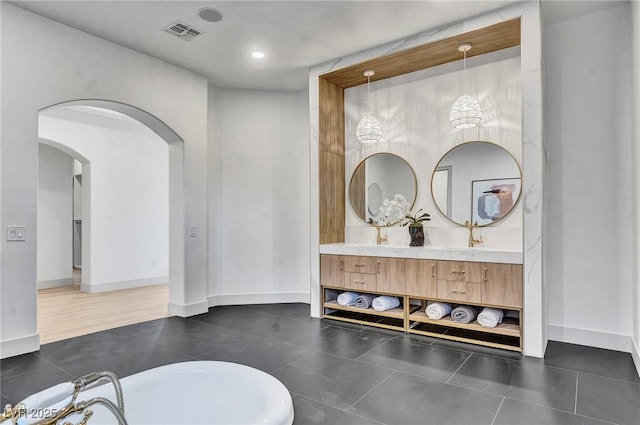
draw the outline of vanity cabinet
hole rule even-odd
[[[522,351],[522,265],[480,262],[361,256],[321,254],[322,309],[324,318],[350,322],[471,343],[517,351]],[[507,312],[502,323],[493,328],[483,327],[476,322],[465,324],[454,322],[449,315],[439,320],[431,320],[425,313],[427,305],[435,301],[446,302],[455,307],[459,305],[470,305],[481,311],[483,307],[499,308]],[[382,312],[350,306],[340,306],[334,296],[341,290],[349,290],[376,295],[392,295],[401,298],[401,307]]]

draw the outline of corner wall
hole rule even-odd
[[[208,298],[210,306],[221,305],[284,302],[309,302],[309,164],[308,101],[306,92],[284,92],[212,88],[210,97],[209,178],[209,222],[210,234],[209,277]]]
[[[131,105],[154,115],[177,133],[184,142],[184,201],[184,216],[176,226],[184,231],[175,243],[184,245],[184,268],[170,272],[172,278],[179,277],[180,287],[170,291],[170,303],[175,307],[173,312],[183,315],[190,315],[206,312],[207,246],[207,80],[199,75],[25,11],[3,1],[0,5],[1,21],[0,47],[3,66],[1,84],[2,96],[1,197],[3,201],[0,210],[2,234],[9,224],[26,225],[28,238],[26,242],[1,242],[1,299],[0,358],[37,350],[39,346],[36,317],[37,159],[37,111],[52,105],[78,99],[104,99]],[[197,237],[187,237],[185,226],[197,226]]]
[[[549,339],[629,352],[633,324],[632,315],[632,271],[634,267],[632,229],[633,225],[632,144],[631,86],[630,33],[629,4],[580,17],[552,24],[546,27],[545,127],[548,162],[545,201],[547,208],[545,232],[545,260],[549,311]]]
[[[634,225],[635,245],[633,248],[633,264],[635,264],[632,284],[633,286],[633,309],[632,307],[633,322],[632,354],[638,374],[640,376],[640,260],[640,144],[640,102],[640,2],[631,2],[632,43],[631,43],[633,64],[632,63],[633,86],[633,96],[634,100],[633,111],[634,122],[633,135],[633,166],[634,174],[632,191],[634,203]]]

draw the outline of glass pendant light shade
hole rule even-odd
[[[466,94],[467,92],[466,88],[467,84],[466,78],[466,52],[471,49],[471,43],[461,43],[458,47],[458,51],[463,52],[464,56],[463,62],[464,68],[463,74],[465,89],[465,94],[461,96],[455,101],[450,110],[450,121],[454,128],[471,128],[477,126],[482,121],[483,117],[482,109],[478,101],[473,97]]]
[[[379,142],[382,138],[382,127],[380,122],[375,115],[371,114],[366,116],[362,118],[358,124],[356,131],[356,138],[362,143],[375,143]]]
[[[477,126],[482,121],[483,117],[482,109],[478,101],[474,98],[466,94],[459,97],[452,106],[450,110],[450,121],[454,128],[471,128]]]

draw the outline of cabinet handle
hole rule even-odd
[[[436,265],[432,265],[432,277],[435,278],[436,276]]]
[[[488,281],[487,272],[488,269],[485,267],[483,267],[482,270],[482,279],[484,282]]]
[[[344,260],[340,260],[339,266],[339,270],[342,271],[344,271]]]
[[[379,261],[377,264],[377,273],[380,274],[381,263]]]
[[[451,270],[451,273],[456,274],[460,274],[464,275],[465,273],[464,269],[463,271]]]
[[[459,294],[466,294],[466,290],[460,291],[455,290],[451,290],[452,293]]]
[[[361,284],[365,284],[365,281],[353,281],[354,283]]]

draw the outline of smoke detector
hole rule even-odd
[[[202,34],[203,32],[188,24],[178,20],[164,28],[163,27],[163,31],[175,36],[186,41],[189,41],[198,36]]]
[[[198,11],[198,13],[199,17],[205,21],[210,22],[219,22],[223,17],[221,13],[219,11],[212,8],[203,8]]]

